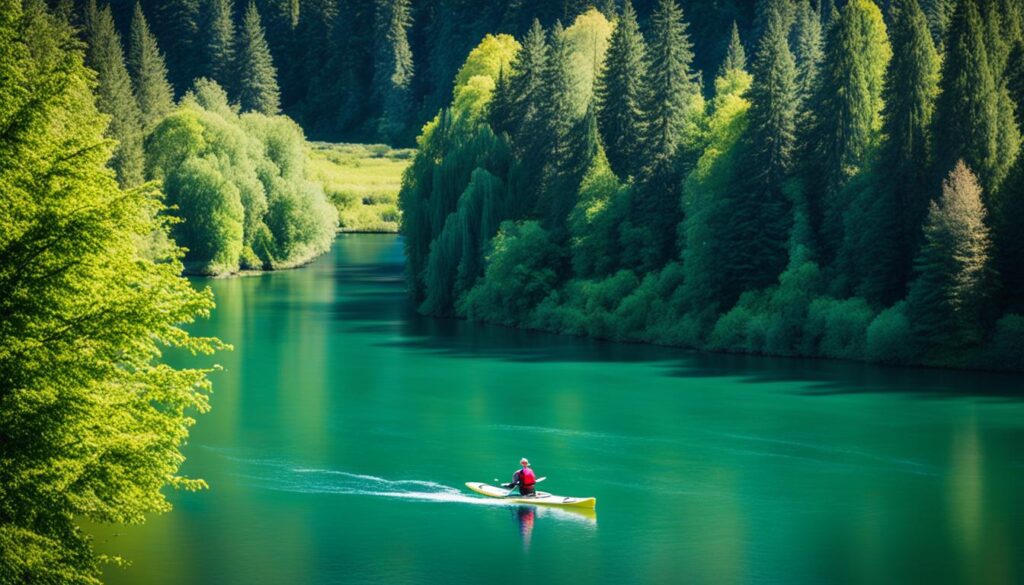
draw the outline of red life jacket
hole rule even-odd
[[[520,482],[523,486],[528,488],[533,487],[536,482],[536,478],[533,470],[527,467],[523,467],[520,471]]]

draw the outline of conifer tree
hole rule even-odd
[[[726,55],[719,70],[719,76],[723,75],[729,70],[746,70],[746,55],[740,37],[737,23],[733,21],[730,37],[730,41],[726,51]]]
[[[796,78],[801,124],[806,126],[809,122],[808,117],[812,100],[818,80],[823,54],[822,26],[820,16],[811,5],[809,0],[797,0],[796,13],[794,26],[791,35],[791,45],[796,65]]]
[[[529,135],[525,130],[535,124],[540,116],[541,97],[544,75],[547,70],[548,50],[546,35],[538,20],[535,19],[523,42],[513,65],[513,71],[508,80],[510,100],[507,128],[512,130],[513,142],[520,154],[524,154],[524,147]]]
[[[396,143],[402,140],[409,121],[412,105],[411,87],[413,75],[413,59],[408,38],[408,30],[412,24],[409,0],[387,0],[377,5],[375,47],[374,94],[384,104],[379,126],[379,132],[382,138],[391,143]]]
[[[200,43],[202,47],[202,60],[204,64],[202,75],[217,82],[220,86],[228,91],[233,92],[237,84],[234,78],[235,65],[234,61],[235,43],[234,9],[232,0],[203,0],[201,15]]]
[[[982,333],[982,313],[990,283],[990,240],[981,193],[982,189],[974,175],[962,161],[958,161],[943,185],[941,198],[931,203],[924,229],[924,240],[915,262],[916,277],[908,295],[908,311],[912,327],[923,350],[930,356],[952,359],[951,351],[980,342]]]
[[[513,130],[508,123],[512,113],[512,97],[509,82],[509,76],[504,65],[500,67],[493,94],[487,110],[487,120],[496,134],[500,135],[504,133],[511,135]]]
[[[923,0],[922,7],[928,21],[929,27],[934,43],[938,50],[942,51],[946,38],[950,20],[957,4],[957,0]]]
[[[935,160],[937,174],[945,174],[960,158],[976,172],[987,198],[995,194],[1014,161],[1019,145],[1019,131],[1016,137],[1006,135],[1017,130],[1012,123],[1009,128],[999,126],[1006,120],[1009,93],[1001,92],[993,73],[985,40],[985,27],[975,3],[969,0],[958,3],[950,24],[940,83],[941,92],[937,102],[935,116]]]
[[[875,240],[879,248],[865,252],[872,255],[867,263],[875,268],[868,296],[887,304],[903,298],[910,275],[920,229],[930,200],[932,139],[931,126],[938,89],[940,60],[934,45],[925,15],[916,0],[897,0],[893,7],[891,33],[894,56],[886,77],[884,123],[885,143],[882,150],[882,190],[876,195],[886,200],[872,220],[873,224],[889,226],[895,233],[880,234]]]
[[[1007,75],[1007,84],[1008,94],[1011,100],[1015,105],[1016,119],[1020,124],[1024,125],[1024,38],[1017,43],[1008,60]]]
[[[819,226],[819,235],[827,257],[831,258],[842,239],[842,216],[849,202],[844,200],[841,191],[850,178],[862,170],[877,142],[881,123],[882,93],[885,71],[892,54],[881,12],[871,0],[850,0],[829,28],[818,94],[815,99],[814,157],[817,170],[814,177],[822,215]]]
[[[578,181],[573,185],[573,167],[578,153],[574,152],[571,135],[575,123],[571,98],[573,89],[572,85],[570,56],[564,29],[560,22],[555,22],[550,37],[547,65],[543,74],[540,95],[540,115],[536,120],[542,124],[530,126],[527,130],[530,138],[528,150],[541,156],[546,163],[542,180],[542,194],[538,204],[538,212],[544,228],[559,238],[563,237],[565,219],[574,204],[574,196],[578,187]]]
[[[786,16],[777,9],[772,9],[753,64],[753,83],[748,93],[751,104],[748,116],[749,124],[741,170],[742,196],[738,196],[731,210],[730,227],[730,262],[735,268],[732,279],[739,292],[763,287],[775,281],[785,265],[789,210],[788,202],[783,187],[794,166],[798,96],[795,62],[789,47]]]
[[[643,101],[646,71],[646,47],[637,22],[637,16],[630,0],[626,0],[622,13],[612,34],[603,67],[597,82],[596,97],[598,105],[597,118],[607,157],[613,171],[621,177],[637,176],[643,163],[640,152],[643,135]]]
[[[1024,256],[1024,190],[1024,155],[1021,155],[1002,188],[999,214],[993,223],[995,227],[996,258],[1002,285],[1002,295],[1008,310],[1019,313],[1024,312],[1024,264],[1021,260]]]
[[[196,58],[201,0],[163,0],[153,3],[157,6],[154,16],[153,28],[164,51],[172,85],[179,95],[188,89],[200,74],[201,61]]]
[[[660,0],[651,18],[651,39],[647,77],[647,97],[645,101],[645,133],[641,151],[644,166],[640,174],[640,189],[633,198],[632,227],[640,230],[629,254],[648,269],[658,267],[675,254],[676,229],[680,222],[682,212],[680,203],[681,179],[695,157],[700,137],[699,121],[704,105],[697,74],[691,70],[693,52],[682,10],[675,0]]]
[[[120,185],[128,187],[135,186],[143,182],[144,160],[142,145],[143,131],[142,118],[132,90],[132,84],[125,63],[120,37],[116,30],[109,5],[96,11],[89,20],[87,63],[97,74],[97,106],[100,111],[112,117],[106,134],[118,142],[109,165],[116,171]]]
[[[167,71],[163,56],[158,47],[156,38],[151,33],[140,4],[136,2],[130,27],[127,66],[132,82],[135,97],[138,103],[144,133],[148,133],[173,108],[173,91],[167,79]]]
[[[254,3],[250,2],[246,10],[236,51],[237,57],[237,67],[240,77],[238,87],[238,101],[243,111],[256,111],[270,115],[278,114],[280,106],[280,97],[275,68],[265,38],[258,11]]]

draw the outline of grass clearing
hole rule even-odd
[[[312,142],[311,167],[313,178],[322,183],[329,200],[338,208],[340,229],[346,232],[397,232],[400,218],[397,202],[403,171],[411,164],[415,149],[393,149],[385,145],[345,144]]]

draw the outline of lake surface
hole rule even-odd
[[[901,582],[1021,583],[1024,579],[1024,394],[1021,376],[885,368],[844,363],[698,354],[674,349],[604,343],[416,316],[404,295],[401,242],[396,236],[344,235],[329,254],[303,269],[250,278],[210,281],[219,307],[195,332],[220,336],[236,348],[215,358],[225,369],[214,376],[213,410],[193,429],[183,473],[208,480],[210,491],[170,494],[176,510],[138,527],[99,530],[97,544],[131,559],[132,567],[107,569],[107,582],[118,584],[395,583],[465,584],[668,583],[856,583]],[[584,515],[485,501],[462,487],[465,481],[507,480],[523,455],[530,458],[546,489],[561,495],[598,497],[596,515]]]

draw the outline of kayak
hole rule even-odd
[[[511,502],[522,504],[541,505],[574,508],[596,508],[596,497],[581,498],[558,496],[545,492],[537,491],[535,496],[522,496],[518,494],[508,495],[508,489],[488,484],[477,482],[466,482],[465,485],[472,491],[485,496],[502,499]]]

